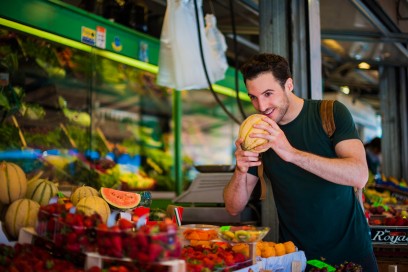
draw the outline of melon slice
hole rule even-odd
[[[113,207],[118,209],[122,209],[122,210],[135,208],[140,202],[141,200],[141,196],[137,193],[130,192],[117,190],[109,188],[101,187],[100,192],[103,199]]]

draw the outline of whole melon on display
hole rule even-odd
[[[38,203],[42,206],[48,204],[51,198],[57,195],[58,191],[58,186],[53,182],[46,179],[35,179],[37,180],[28,181],[27,186],[26,198],[32,199]]]
[[[97,213],[101,216],[102,220],[106,223],[110,215],[110,209],[108,203],[102,198],[98,196],[90,196],[83,198],[77,203],[76,207],[78,211],[83,211],[86,215],[90,216],[96,212]]]
[[[77,204],[82,198],[90,196],[99,196],[99,192],[94,188],[89,186],[81,186],[74,190],[70,197],[71,202],[75,205],[77,205]]]
[[[7,233],[13,238],[17,238],[21,228],[26,227],[35,227],[40,206],[37,202],[29,199],[20,199],[13,202],[8,208],[5,217],[5,225]]]
[[[27,181],[26,176],[23,170],[16,164],[4,161],[0,163],[0,202],[4,204],[9,204],[16,200],[23,198],[26,194],[27,186]]]
[[[262,150],[253,150],[257,147],[267,142],[267,140],[262,138],[255,138],[249,137],[249,134],[254,133],[260,133],[267,134],[267,132],[262,129],[254,128],[253,125],[256,124],[263,124],[267,126],[271,126],[268,123],[262,120],[265,116],[261,114],[253,114],[244,120],[240,127],[239,132],[239,138],[242,138],[244,140],[241,145],[243,150],[245,150],[260,153],[264,152],[269,148],[266,148]]]
[[[122,210],[135,208],[140,202],[141,200],[141,196],[137,193],[130,192],[118,190],[102,187],[100,190],[102,198],[106,200],[111,206],[118,209],[122,209]]]

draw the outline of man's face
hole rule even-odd
[[[254,107],[258,112],[267,116],[279,124],[279,123],[287,112],[289,105],[289,99],[288,94],[293,90],[292,83],[292,79],[289,78],[286,82],[284,88],[278,82],[271,73],[264,73],[251,80],[246,80],[246,85],[248,92],[248,94]]]

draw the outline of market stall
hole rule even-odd
[[[25,268],[29,263],[35,267],[38,272],[65,266],[70,271],[100,271],[105,268],[111,271],[119,267],[124,271],[216,271],[261,271],[278,267],[284,271],[304,271],[306,264],[305,255],[290,241],[283,243],[266,242],[262,240],[269,231],[269,227],[257,227],[253,225],[237,226],[226,226],[191,224],[182,224],[183,208],[176,206],[170,209],[170,214],[154,212],[150,207],[152,200],[147,192],[131,192],[102,187],[99,191],[89,186],[82,186],[75,189],[69,197],[47,187],[48,183],[38,179],[27,182],[21,168],[14,164],[2,162],[0,176],[1,191],[8,193],[0,195],[1,205],[8,205],[0,226],[0,252],[2,265],[6,270],[29,271]],[[40,198],[36,195],[25,193],[37,190],[43,193]],[[8,181],[19,184],[15,187],[7,188]],[[24,259],[25,254],[33,255],[28,259]],[[29,189],[33,184],[37,187],[33,190]]]

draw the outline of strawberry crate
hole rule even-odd
[[[35,229],[38,236],[54,242],[55,240],[56,226],[57,222],[61,216],[65,216],[69,211],[69,206],[65,204],[54,203],[47,205],[41,206],[37,217],[37,221]]]
[[[94,228],[89,228],[81,226],[70,225],[66,223],[58,221],[57,224],[55,238],[54,243],[57,248],[64,248],[68,251],[75,252],[92,252],[96,251],[96,243],[95,239],[96,237]]]
[[[156,225],[146,225],[136,230],[134,229],[122,230],[116,226],[108,228],[97,228],[97,247],[99,255],[119,258],[129,258],[140,263],[151,263],[179,258],[181,253],[181,243],[177,231],[177,226],[174,224],[168,224],[164,222]]]
[[[37,234],[41,237],[51,241],[55,241],[55,228],[57,220],[59,216],[58,214],[52,214],[47,211],[39,209],[41,210],[38,212],[38,216],[36,225],[35,229]]]
[[[63,248],[68,251],[73,252],[92,252],[96,251],[96,226],[102,223],[102,219],[100,215],[96,213],[91,215],[87,215],[82,212],[72,208],[72,203],[66,203],[62,204],[56,203],[47,205],[43,206],[42,205],[39,211],[35,230],[38,236],[50,241],[53,242],[56,248]]]

